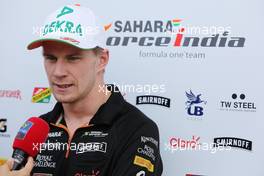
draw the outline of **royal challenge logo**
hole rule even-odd
[[[207,101],[203,100],[202,95],[203,94],[196,94],[191,91],[193,90],[188,91],[190,92],[185,92],[187,99],[186,103],[185,101],[186,108],[188,115],[193,116],[195,116],[200,117],[204,115],[204,107],[207,103]]]
[[[257,107],[255,102],[254,101],[250,101],[246,94],[242,93],[238,94],[239,93],[232,93],[234,94],[230,95],[230,98],[226,100],[221,100],[220,103],[220,110],[224,111],[228,111],[245,112],[255,112],[257,111]]]
[[[51,98],[51,92],[50,88],[36,87],[35,87],[33,91],[32,100],[33,103],[49,103]]]

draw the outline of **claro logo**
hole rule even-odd
[[[135,45],[147,47],[153,46],[162,47],[166,47],[170,46],[175,47],[244,47],[246,39],[245,37],[234,36],[230,36],[230,31],[225,31],[211,35],[203,37],[199,36],[186,36],[185,33],[186,27],[180,27],[179,25],[175,25],[175,20],[170,20],[166,21],[156,20],[152,21],[148,20],[142,20],[124,21],[118,20],[114,22],[105,26],[105,30],[107,31],[111,30],[118,35],[109,36],[106,41],[106,45],[111,46],[124,46]],[[175,32],[175,26],[177,26],[177,30]]]

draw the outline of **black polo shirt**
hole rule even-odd
[[[89,123],[77,129],[70,141],[67,127],[63,117],[63,108],[61,103],[57,103],[52,111],[40,117],[48,122],[50,127],[49,136],[45,144],[41,145],[41,150],[36,157],[35,164],[32,173],[35,176],[133,176],[160,176],[163,170],[159,147],[159,132],[156,124],[135,107],[124,100],[122,96],[119,92],[113,91],[106,103],[101,106]]]

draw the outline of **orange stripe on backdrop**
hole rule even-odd
[[[6,159],[2,158],[0,158],[0,165],[3,165],[6,161]]]
[[[179,19],[174,19],[173,22],[181,22],[183,20]]]
[[[109,30],[110,27],[111,29],[112,23],[109,24],[104,26],[104,30],[106,31]]]

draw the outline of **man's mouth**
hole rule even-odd
[[[53,84],[57,87],[63,89],[69,88],[70,87],[74,85],[72,84]]]

